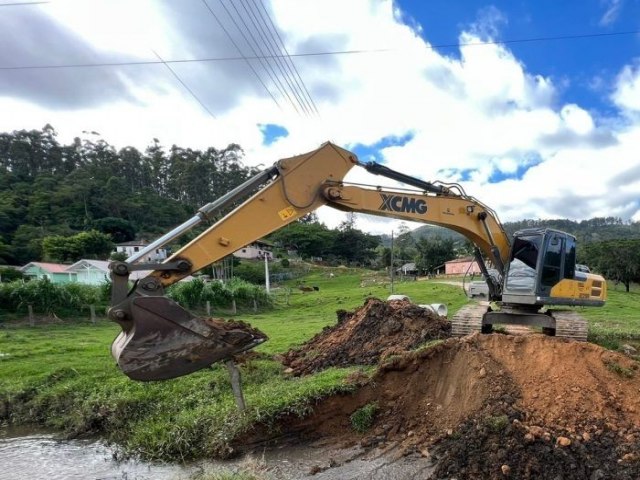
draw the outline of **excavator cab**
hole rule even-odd
[[[574,236],[557,230],[546,228],[524,229],[514,234],[509,262],[505,267],[504,283],[502,301],[506,303],[525,305],[588,305],[603,306],[606,293],[604,284],[596,278],[590,279],[590,275],[576,270],[576,240]]]

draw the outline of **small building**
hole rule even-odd
[[[238,258],[253,259],[259,259],[264,260],[265,256],[269,260],[273,260],[273,255],[272,251],[273,245],[272,243],[264,240],[258,240],[254,242],[233,253],[234,256]]]
[[[67,268],[67,271],[75,273],[75,280],[79,283],[91,285],[99,285],[109,281],[109,271],[108,266],[110,262],[97,260],[86,260],[82,259]]]
[[[444,263],[445,269],[445,275],[454,275],[477,274],[481,273],[480,268],[474,257],[463,257],[449,261]]]
[[[144,248],[150,244],[144,240],[139,240],[137,241],[132,241],[116,244],[116,252],[125,254],[127,258],[142,250]],[[166,259],[168,257],[166,248],[157,248],[154,252],[150,252],[145,258],[142,258],[138,261],[145,262],[158,262]]]
[[[396,274],[401,275],[418,275],[419,272],[415,263],[411,262],[412,263],[406,263],[404,264],[400,267],[396,269]]]
[[[79,283],[94,285],[98,285],[110,281],[109,261],[89,260],[83,259],[68,267],[67,271],[75,273],[75,280]],[[153,270],[139,270],[130,272],[129,281],[135,281],[144,278],[150,274]],[[191,275],[179,281],[188,281],[194,279]]]
[[[76,273],[67,271],[69,265],[43,262],[31,262],[20,268],[20,271],[27,277],[31,279],[37,279],[48,278],[52,283],[59,284],[70,283],[76,280]]]

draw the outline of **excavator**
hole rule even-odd
[[[122,371],[132,379],[141,381],[162,380],[189,374],[259,345],[267,338],[257,330],[195,316],[164,295],[167,287],[251,243],[323,206],[329,206],[342,211],[363,213],[446,227],[463,235],[475,245],[475,257],[489,290],[488,302],[471,302],[451,318],[453,335],[462,336],[476,332],[491,333],[494,324],[540,326],[545,334],[586,342],[588,324],[577,312],[566,307],[605,305],[607,290],[603,276],[576,270],[576,239],[572,235],[550,228],[523,229],[511,237],[506,233],[495,212],[454,183],[428,182],[393,170],[375,162],[360,162],[354,153],[328,142],[314,151],[280,160],[216,200],[200,208],[194,216],[124,261],[111,263],[112,295],[108,316],[123,328],[112,344],[112,353]],[[141,263],[148,253],[177,239],[205,220],[212,223],[205,231],[161,263]],[[346,183],[343,179],[354,166],[408,186],[394,189]],[[129,275],[136,270],[153,270],[130,288]]]

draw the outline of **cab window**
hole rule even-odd
[[[570,236],[565,239],[565,253],[564,276],[562,277],[569,279],[575,279],[576,263],[576,240]]]
[[[554,285],[560,281],[562,266],[562,256],[564,244],[563,238],[553,233],[549,238],[546,251],[544,256],[541,280],[542,287],[549,287]]]

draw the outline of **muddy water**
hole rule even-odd
[[[269,478],[281,480],[361,480],[365,478],[372,480],[412,480],[416,478],[428,478],[434,467],[430,459],[419,456],[406,456],[391,449],[366,452],[358,447],[344,449],[322,444],[283,445],[279,447],[254,451],[241,458],[225,462],[204,462],[188,465],[155,464],[136,461],[117,462],[113,457],[114,450],[97,440],[61,440],[53,434],[23,429],[0,429],[0,480],[187,480],[197,472],[205,472],[242,470],[249,465],[259,465]]]
[[[23,429],[0,429],[0,480],[164,480],[186,479],[194,467],[186,467],[175,465],[161,465],[134,461],[118,462],[113,459],[113,450],[99,441],[81,440],[62,441],[52,434]]]

